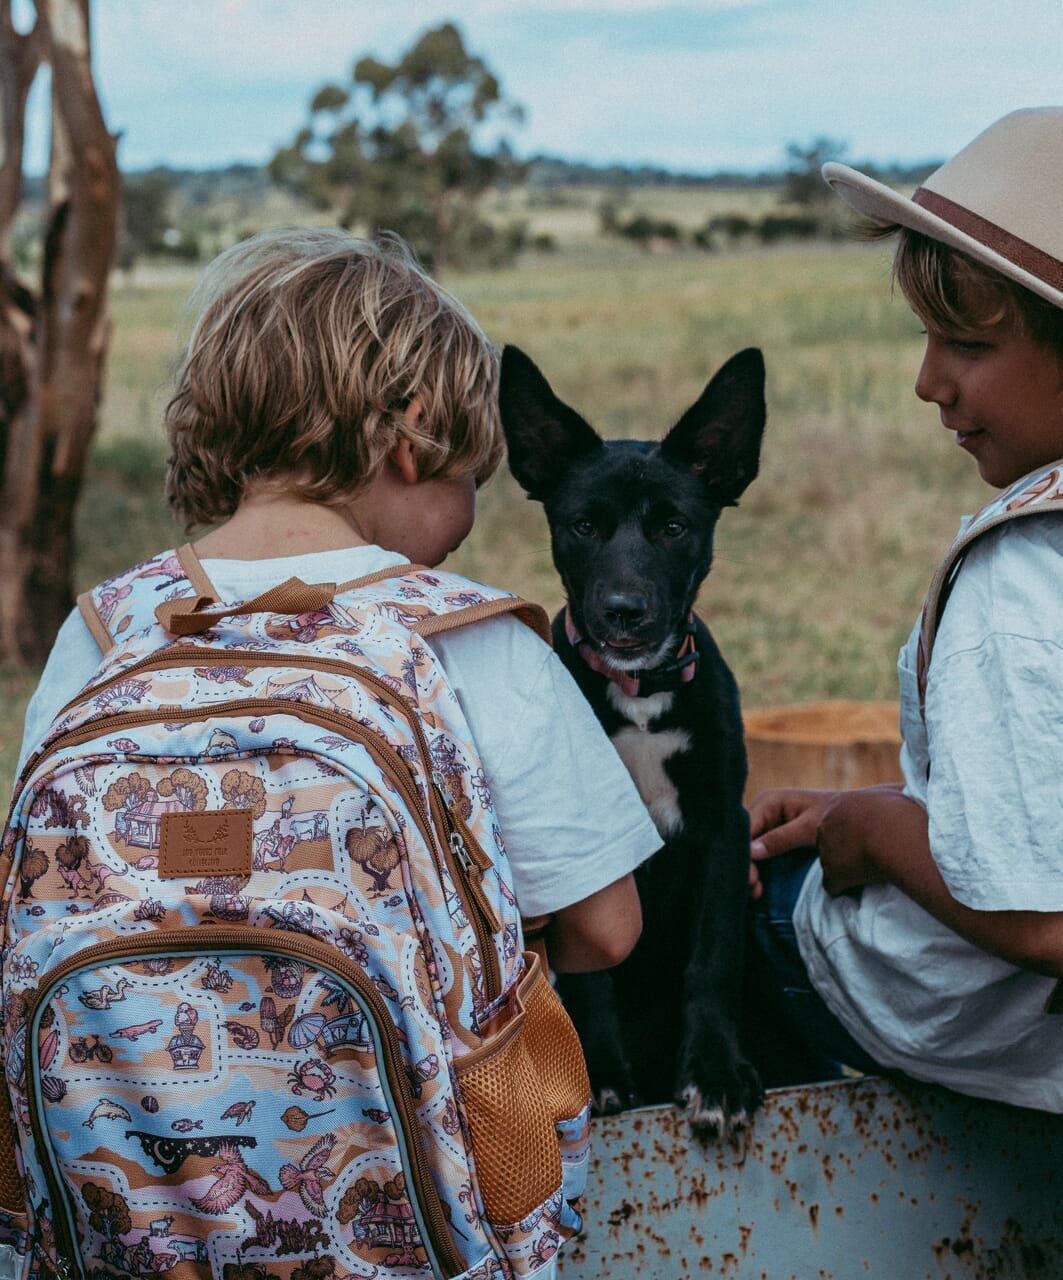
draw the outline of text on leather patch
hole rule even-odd
[[[227,809],[177,813],[164,813],[161,817],[159,876],[165,878],[210,875],[250,875],[252,870],[252,814],[250,810]]]

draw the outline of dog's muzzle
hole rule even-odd
[[[632,697],[649,696],[654,693],[672,691],[693,680],[697,672],[700,655],[695,641],[696,627],[693,613],[689,614],[684,627],[683,639],[674,659],[652,668],[627,671],[619,669],[609,662],[592,643],[581,636],[576,628],[570,608],[566,607],[564,623],[567,638],[589,667],[617,684],[625,694]]]

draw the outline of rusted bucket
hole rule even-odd
[[[753,710],[744,715],[745,736],[749,765],[746,799],[769,787],[790,786],[836,789],[845,789],[901,780],[899,762],[898,703],[832,700]]]

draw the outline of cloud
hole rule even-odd
[[[514,137],[522,154],[545,152],[591,161],[647,163],[692,170],[753,169],[780,165],[785,144],[826,134],[849,141],[852,159],[923,159],[951,153],[997,116],[1015,106],[1059,101],[1063,13],[1059,0],[1009,0],[1004,22],[997,0],[847,0],[845,6],[816,0],[466,0],[457,4],[427,0],[385,5],[376,0],[158,0],[92,0],[96,76],[109,125],[123,132],[120,157],[129,169],[160,163],[194,166],[265,160],[305,122],[310,96],[325,82],[346,80],[356,58],[366,53],[395,59],[425,30],[447,19],[457,22],[469,47],[497,73],[507,94],[526,108],[526,125]],[[39,137],[45,129],[41,110],[34,125]]]

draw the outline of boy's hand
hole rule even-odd
[[[767,790],[758,794],[749,807],[751,841],[750,889],[752,898],[759,898],[763,891],[757,870],[757,863],[798,848],[813,848],[817,842],[817,834],[822,816],[832,802],[843,793],[827,790],[787,788]]]
[[[912,813],[923,814],[922,806],[903,794],[898,785],[889,784],[875,787],[862,787],[855,791],[841,791],[827,807],[820,820],[816,843],[824,873],[824,889],[834,898],[862,887],[866,884],[884,884],[895,878],[875,856],[876,847],[903,845],[903,824],[911,821]]]

